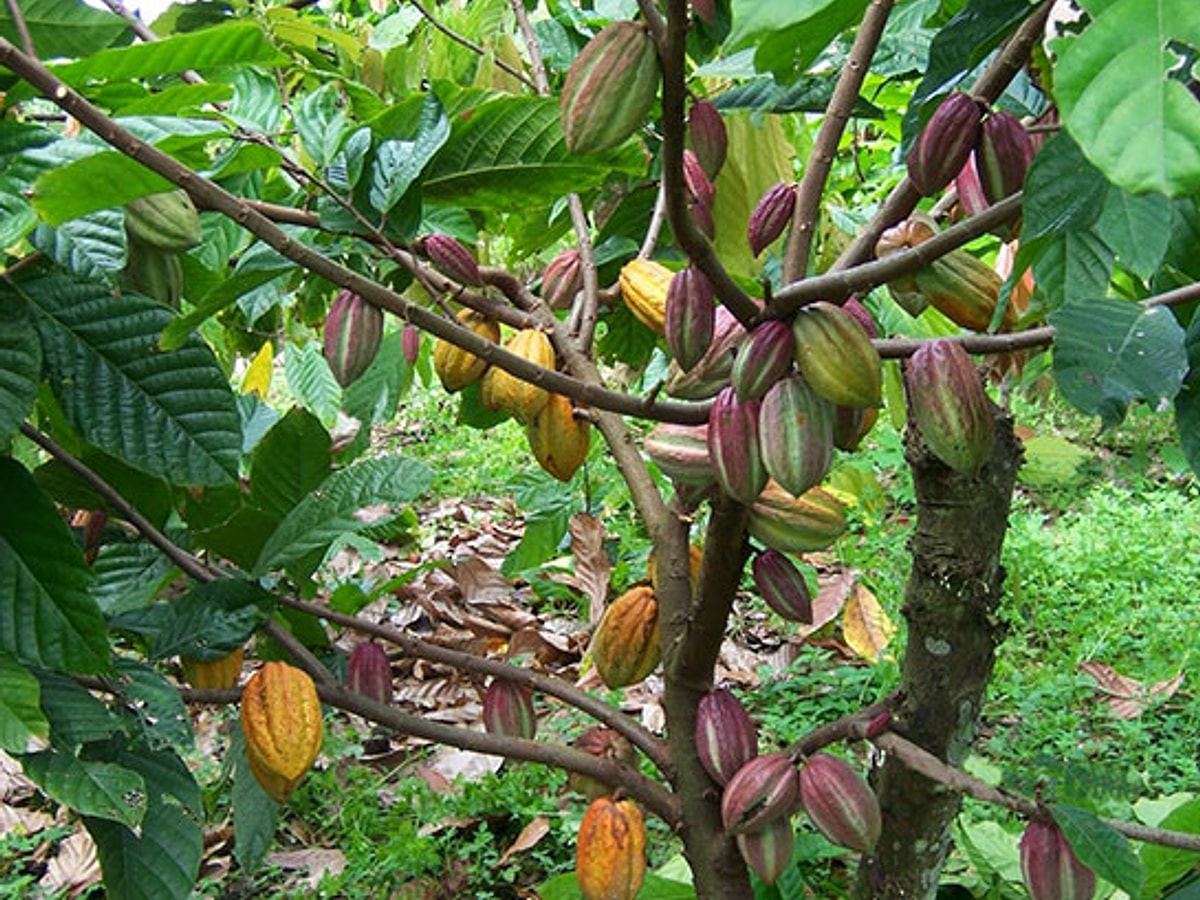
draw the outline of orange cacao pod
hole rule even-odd
[[[642,585],[631,589],[612,602],[605,611],[593,637],[591,650],[593,661],[602,680],[610,688],[624,687],[642,681],[651,673],[661,658],[658,606],[652,587]]]
[[[527,437],[533,455],[543,469],[561,481],[568,482],[586,459],[590,443],[590,423],[587,419],[575,417],[572,401],[564,395],[551,394],[545,406],[533,419],[527,427]]]
[[[438,339],[434,345],[433,360],[435,373],[447,392],[459,391],[478,380],[489,366],[485,360],[444,340]],[[496,343],[500,340],[500,329],[497,323],[470,309],[463,309],[457,315],[459,323],[479,336]]]
[[[550,395],[546,389],[521,379],[493,365],[484,375],[481,385],[481,400],[486,407],[510,413],[516,420],[528,425],[546,405]],[[545,369],[553,370],[555,366],[555,354],[547,334],[536,329],[522,329],[514,334],[505,344],[505,349]]]
[[[607,796],[594,800],[588,809],[580,826],[577,842],[576,874],[583,900],[633,900],[640,890],[645,874],[645,828],[642,814],[633,802],[626,800],[615,801]]]
[[[189,685],[198,690],[220,690],[232,688],[236,685],[241,672],[245,649],[239,647],[232,652],[216,659],[204,660],[189,656],[181,656],[180,660],[185,679]]]
[[[629,309],[637,319],[657,334],[664,334],[667,296],[673,273],[661,264],[648,259],[636,258],[622,268],[619,278],[619,286],[622,298]]]
[[[284,802],[302,779],[317,757],[322,745],[323,726],[320,702],[313,681],[305,672],[281,662],[267,662],[252,676],[243,689],[241,704],[241,721],[250,769],[263,789],[277,801]]]

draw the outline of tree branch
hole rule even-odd
[[[487,52],[484,48],[446,26],[436,18],[420,0],[411,0],[412,4],[425,19],[437,30],[445,35],[454,42],[470,50],[481,57],[486,56]],[[496,66],[532,89],[536,88],[534,82],[523,72],[513,67],[497,57],[493,56],[493,61]]]
[[[8,9],[24,51],[31,56],[36,56],[36,48],[20,5],[19,0],[7,0]]]

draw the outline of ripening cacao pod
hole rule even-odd
[[[185,680],[193,688],[200,690],[223,690],[235,687],[240,676],[244,657],[244,648],[238,647],[230,653],[214,659],[203,660],[190,656],[181,656],[180,660]]]
[[[247,682],[242,692],[240,716],[249,766],[253,775],[266,792],[279,802],[284,802],[303,778],[320,752],[323,735],[321,706],[313,681],[305,672],[281,662],[266,662]]]
[[[713,341],[705,355],[691,370],[685,372],[674,361],[669,369],[666,390],[669,395],[687,400],[702,400],[716,395],[729,381],[736,349],[747,337],[747,332],[733,314],[721,304],[716,308]]]
[[[707,435],[709,452],[717,482],[725,493],[744,504],[753,504],[769,478],[762,461],[759,439],[759,412],[761,400],[739,400],[733,388],[722,389],[710,409]]]
[[[776,819],[788,818],[798,809],[800,797],[798,773],[791,759],[783,753],[772,753],[755,757],[739,768],[726,785],[722,794],[721,809],[723,825],[727,833],[734,834],[753,831]]]
[[[421,331],[415,326],[407,323],[403,328],[401,334],[401,347],[403,356],[410,366],[415,365],[419,356],[421,343]]]
[[[349,656],[346,672],[346,683],[350,690],[381,704],[389,704],[392,699],[392,679],[391,664],[386,651],[374,641],[369,640],[357,643]]]
[[[690,426],[668,423],[659,423],[646,435],[643,445],[646,453],[655,463],[663,474],[677,484],[703,488],[710,486],[716,481],[707,439],[708,425]]]
[[[550,394],[546,389],[521,379],[496,366],[492,366],[484,373],[481,384],[481,401],[488,408],[507,412],[522,424],[529,424],[548,402]],[[514,333],[504,345],[508,351],[545,369],[555,370],[555,354],[549,338],[545,333],[537,329],[523,329]]]
[[[125,230],[131,239],[166,252],[181,253],[199,245],[201,241],[201,225],[199,215],[189,195],[181,189],[144,196],[132,201],[124,207]]]
[[[445,390],[452,393],[460,390],[480,379],[488,367],[487,361],[441,338],[435,342],[433,353],[434,371]],[[497,344],[500,338],[500,328],[498,323],[467,307],[456,314],[459,323],[480,337]]]
[[[751,507],[747,528],[751,535],[769,548],[782,552],[797,554],[825,549],[833,544],[846,530],[847,524],[844,508],[836,498],[819,487],[812,488],[799,497],[793,496],[772,479],[767,485]]]
[[[868,338],[874,339],[879,337],[878,328],[870,311],[855,297],[850,297],[841,306],[842,310],[858,324]]]
[[[605,27],[586,44],[569,69],[560,100],[561,121],[567,148],[574,154],[593,154],[615,147],[629,137],[644,123],[656,97],[659,79],[659,60],[653,41],[643,25],[632,21],[619,21]]]
[[[592,726],[585,730],[572,744],[574,748],[602,759],[610,760],[632,766],[636,764],[636,753],[631,743],[622,735],[613,729],[602,726]],[[568,787],[592,800],[612,793],[612,788],[597,779],[572,771],[568,776]]]
[[[581,823],[577,840],[576,875],[583,900],[633,900],[640,890],[645,874],[645,826],[640,810],[631,800],[614,801],[611,797],[599,797],[591,803]]]
[[[577,248],[569,248],[558,254],[543,271],[541,292],[543,299],[552,309],[559,310],[566,309],[570,307],[579,291],[583,289],[583,279],[582,256]]]
[[[980,375],[960,343],[948,339],[938,339],[922,345],[905,365],[905,382],[909,413],[922,439],[933,454],[950,468],[964,475],[974,476],[989,457],[994,440],[994,424],[991,409]]]
[[[696,733],[696,749],[701,763],[714,782],[724,787],[742,767],[758,755],[757,728],[742,704],[729,690],[719,688],[708,692],[700,699],[697,710]]]
[[[998,111],[991,113],[984,119],[979,143],[975,151],[976,163],[983,193],[989,204],[994,204],[1022,189],[1028,169],[1034,157],[1034,147],[1032,139],[1017,117],[1007,113]]]
[[[179,308],[183,286],[183,274],[178,252],[163,250],[132,238],[127,242],[127,261],[122,273],[122,283],[124,287],[149,297],[175,309]]]
[[[716,24],[717,13],[715,0],[691,0],[690,5],[694,14],[707,26],[711,27]]]
[[[835,404],[856,407],[879,407],[882,401],[882,364],[878,353],[858,323],[840,308],[823,300],[800,309],[793,322],[797,366],[812,389]]]
[[[752,564],[753,581],[758,592],[771,609],[783,618],[809,625],[813,623],[812,597],[804,575],[787,556],[778,551],[770,549],[756,554]]]
[[[715,187],[707,174],[696,153],[691,150],[685,150],[683,154],[683,169],[685,185],[691,197],[697,202],[711,208],[715,197]]]
[[[801,803],[813,823],[829,840],[838,845],[868,853],[872,851],[879,838],[882,828],[881,813],[877,798],[865,780],[843,760],[830,754],[818,753],[806,760],[800,770],[799,777]]]
[[[527,437],[531,451],[542,468],[560,481],[569,482],[586,459],[590,445],[591,425],[587,419],[575,416],[573,403],[568,396],[552,393],[544,406],[534,417],[527,427]]]
[[[769,475],[791,494],[799,496],[822,481],[828,473],[833,460],[835,407],[815,392],[801,376],[792,376],[777,382],[763,398],[759,414],[759,444],[764,467]]]
[[[731,376],[731,383],[740,400],[761,398],[786,375],[791,367],[795,351],[795,340],[790,326],[783,321],[772,319],[759,323],[736,351]]]
[[[456,239],[445,233],[439,232],[420,238],[415,247],[427,257],[436,269],[444,275],[464,285],[479,286],[483,283],[481,273],[475,260],[464,246]]]
[[[662,264],[642,258],[635,258],[622,268],[619,277],[619,287],[623,301],[637,319],[657,334],[664,334],[666,302],[673,273]]]
[[[726,159],[728,147],[728,137],[726,127],[719,111],[711,101],[699,100],[692,104],[689,111],[688,131],[692,149],[709,179],[715,179]]]
[[[661,657],[658,603],[651,587],[643,585],[631,588],[615,600],[605,610],[592,638],[591,654],[598,673],[605,685],[611,688],[625,687],[642,681],[655,669]]]
[[[669,351],[682,370],[687,371],[697,365],[711,346],[713,341],[716,311],[714,304],[714,290],[707,276],[697,268],[690,266],[674,274],[671,279],[666,297],[664,317],[664,334]]]
[[[752,255],[757,256],[770,244],[780,236],[791,221],[795,206],[797,194],[797,188],[795,184],[780,182],[769,188],[762,196],[751,213],[748,224],[748,240]]]
[[[951,92],[940,104],[913,143],[907,162],[908,174],[914,186],[923,196],[931,196],[949,184],[960,171],[978,141],[981,130],[982,109],[977,101],[963,92]]]
[[[738,834],[735,839],[740,854],[746,864],[760,880],[767,884],[773,884],[790,864],[794,849],[794,829],[790,817],[773,820],[758,830]]]
[[[1030,820],[1019,842],[1020,861],[1023,879],[1032,900],[1091,900],[1096,891],[1096,874],[1081,863],[1058,826],[1051,821]]]
[[[962,169],[955,179],[955,189],[957,194],[959,207],[963,215],[967,217],[974,216],[988,209],[990,204],[984,191],[978,168],[977,154],[973,151],[969,156]]]
[[[848,452],[854,452],[873,427],[878,417],[878,408],[859,408],[836,406],[834,413],[833,440],[835,448]]]
[[[324,324],[323,343],[324,356],[337,382],[344,388],[359,378],[366,370],[374,359],[382,342],[384,323],[383,311],[349,290],[342,290],[333,301]]]
[[[494,678],[485,691],[483,702],[483,720],[486,731],[491,734],[507,737],[533,739],[536,733],[537,721],[533,703],[531,686],[506,679]]]

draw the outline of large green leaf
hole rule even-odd
[[[140,773],[114,763],[84,759],[69,751],[54,749],[26,756],[23,760],[24,771],[48,796],[78,813],[110,820],[132,827],[140,825],[145,812],[145,784]]]
[[[125,266],[126,252],[123,216],[119,210],[105,208],[78,219],[64,222],[56,228],[44,225],[37,228],[31,238],[33,245],[68,271],[82,278],[115,286],[117,273]]]
[[[431,91],[426,95],[415,136],[411,139],[392,139],[383,141],[377,149],[371,172],[370,200],[373,207],[385,215],[400,201],[420,176],[430,161],[445,144],[450,135],[450,123],[436,95]]]
[[[1159,267],[1167,250],[1171,234],[1172,208],[1169,200],[1161,194],[1153,193],[1136,196],[1113,186],[1108,192],[1103,211],[1096,225],[1096,231],[1105,244],[1113,250],[1118,261],[1131,271],[1145,279],[1149,279]]]
[[[251,501],[279,521],[328,477],[332,466],[331,438],[314,415],[301,408],[295,407],[267,433],[255,451],[251,471]]]
[[[198,584],[184,597],[173,600],[167,607],[169,613],[153,642],[151,653],[156,658],[184,655],[203,660],[214,660],[225,656],[242,646],[266,617],[270,596],[256,584],[235,579],[222,579],[214,582]]]
[[[36,397],[41,376],[42,358],[40,341],[23,305],[14,302],[13,297],[0,297],[0,445],[7,443],[28,415]]]
[[[38,490],[29,472],[15,460],[0,457],[0,497],[5,498],[0,518],[0,649],[11,653],[25,663],[65,672],[101,673],[110,667],[105,625],[99,609],[87,592],[90,576],[80,550],[53,504]]]
[[[1123,890],[1131,897],[1139,897],[1144,876],[1141,864],[1131,847],[1128,839],[1087,810],[1056,803],[1052,808],[1054,819],[1081,862],[1106,881]]]
[[[365,372],[343,391],[343,408],[347,415],[358,419],[368,428],[377,423],[388,421],[394,417],[399,401],[412,383],[414,369],[403,356],[400,332],[389,332],[375,358]]]
[[[41,709],[39,681],[16,658],[5,652],[0,652],[0,748],[11,754],[22,754],[44,746],[49,734],[49,723]]]
[[[145,606],[151,602],[174,572],[172,564],[155,548],[146,542],[109,544],[101,547],[92,565],[94,579],[90,592],[106,616],[114,616],[126,610]]]
[[[1095,165],[1114,183],[1136,193],[1154,191],[1176,197],[1200,191],[1200,104],[1188,89],[1196,48],[1200,48],[1200,4],[1165,0],[1083,0],[1082,4],[1093,16],[1082,34],[1056,43],[1060,55],[1054,71],[1054,90],[1064,126]]]
[[[253,572],[257,576],[287,564],[312,552],[326,548],[343,534],[361,531],[371,526],[357,515],[364,507],[382,504],[400,504],[412,501],[428,488],[432,480],[432,471],[424,463],[400,457],[392,456],[364,461],[333,473],[286,516],[264,546]]]
[[[34,45],[42,59],[69,58],[86,56],[106,47],[127,33],[128,24],[118,15],[90,7],[75,0],[21,0],[19,8]],[[20,47],[22,42],[11,16],[9,7],[6,3],[0,10],[0,35]]]
[[[810,65],[821,51],[839,34],[861,18],[870,0],[732,0],[731,7],[733,26],[727,42],[727,49],[732,51],[749,46],[756,47],[755,63],[761,71],[773,71],[783,80],[791,80]]]
[[[123,730],[127,724],[72,678],[40,670],[34,673],[40,683],[42,711],[49,723],[52,743],[59,747],[79,745],[107,740]]]
[[[284,369],[289,389],[298,402],[315,414],[324,424],[330,427],[335,423],[341,405],[342,391],[325,360],[319,342],[312,341],[302,346],[289,344],[285,351]]]
[[[136,467],[179,484],[217,484],[235,480],[242,437],[235,398],[212,352],[197,338],[188,339],[179,350],[159,352],[156,337],[171,319],[170,311],[145,297],[128,293],[116,298],[100,287],[59,276],[50,276],[16,286],[0,285],[0,293],[16,290],[31,305],[42,340],[50,383],[70,422],[86,440]]]
[[[1154,844],[1146,843],[1141,846],[1139,856],[1147,876],[1143,887],[1143,897],[1158,897],[1162,889],[1182,878],[1200,862],[1200,853]],[[1173,831],[1200,835],[1200,798],[1193,797],[1178,806],[1159,822],[1152,823],[1157,827]]]
[[[247,760],[244,735],[239,724],[235,723],[228,758],[234,769],[234,778],[232,800],[235,843],[235,855],[240,866],[247,872],[252,872],[258,865],[273,842],[280,809],[279,804],[265,792],[251,771]]]
[[[0,120],[0,247],[8,247],[17,243],[37,223],[37,217],[25,195],[37,177],[51,167],[49,163],[43,163],[23,151],[52,144],[58,139],[55,134],[42,126],[16,121],[8,116]]]
[[[188,751],[193,745],[193,735],[190,715],[176,684],[170,681],[157,669],[141,661],[128,658],[117,658],[116,669],[119,679],[119,696],[122,702],[141,719],[146,739],[155,747],[169,746]]]

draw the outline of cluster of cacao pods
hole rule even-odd
[[[187,193],[180,190],[144,196],[130,202],[124,208],[124,224],[127,254],[122,276],[124,286],[174,308],[178,308],[182,296],[183,276],[179,255],[199,245],[201,238],[201,224],[198,212]]]
[[[313,681],[305,672],[281,662],[266,662],[247,682],[242,692],[240,715],[249,768],[266,793],[279,802],[285,802],[315,761],[322,745],[323,729],[321,706]]]
[[[1019,842],[1019,854],[1023,880],[1032,900],[1091,900],[1095,894],[1097,882],[1096,874],[1081,863],[1058,826],[1052,821],[1030,820]]]

